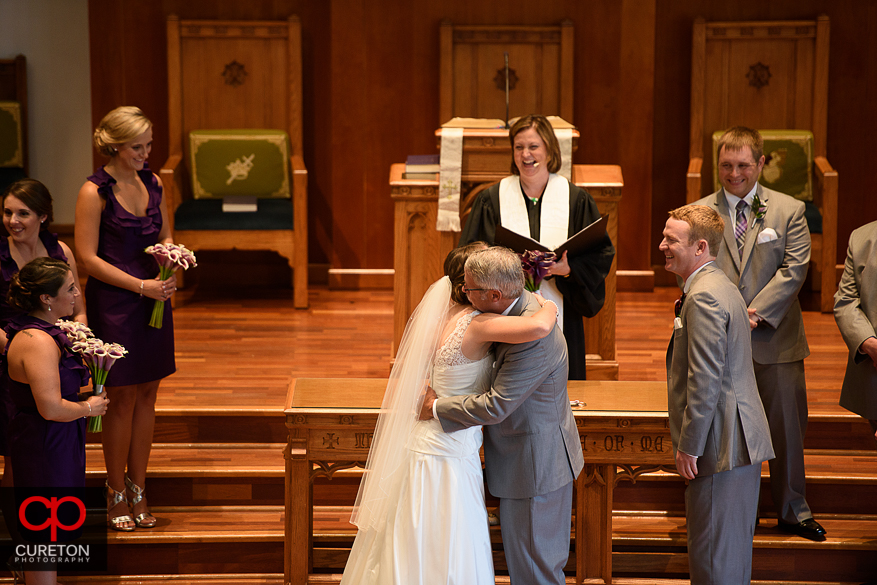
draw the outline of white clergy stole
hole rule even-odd
[[[569,214],[569,183],[567,179],[552,173],[542,195],[540,222],[540,236],[538,241],[552,250],[565,242],[568,238]],[[531,237],[529,219],[519,176],[513,175],[501,180],[499,190],[500,222],[502,226],[518,234]],[[563,318],[563,298],[555,283],[555,279],[543,280],[540,291],[544,298],[554,301],[558,307],[558,319],[562,330]]]

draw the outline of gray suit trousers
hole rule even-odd
[[[501,498],[499,508],[503,547],[512,585],[565,585],[563,568],[569,560],[573,482],[547,494],[524,499]]]
[[[751,577],[753,540],[760,483],[761,464],[753,464],[703,477],[697,477],[689,483],[685,493],[689,563],[691,585],[749,585]]]
[[[796,524],[813,516],[805,497],[804,439],[808,418],[808,411],[803,360],[795,362],[765,365],[754,363],[754,367],[757,384],[767,418],[776,458],[769,461],[771,492],[779,521]]]

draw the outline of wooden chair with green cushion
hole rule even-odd
[[[291,267],[294,305],[298,308],[307,308],[307,172],[303,164],[301,93],[301,47],[299,18],[292,17],[287,21],[189,21],[170,16],[167,24],[169,92],[169,157],[161,172],[175,241],[194,250],[273,250],[288,260]],[[233,212],[223,211],[223,203],[244,197],[254,199],[257,211]]]
[[[707,22],[697,18],[693,30],[690,144],[686,199],[690,204],[718,188],[715,170],[715,134],[737,125],[760,129],[765,139],[765,157],[770,157],[760,180],[766,186],[806,201],[812,243],[811,260],[806,287],[818,294],[818,305],[823,312],[831,312],[839,275],[837,252],[837,217],[838,175],[827,159],[829,20],[825,15],[814,20],[751,22]]]
[[[11,184],[28,176],[27,95],[26,70],[26,59],[22,54],[12,59],[0,59],[0,195]]]

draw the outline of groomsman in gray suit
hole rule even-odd
[[[877,334],[874,329],[877,324],[877,220],[853,231],[850,238],[844,270],[835,298],[834,313],[837,324],[850,352],[840,398],[841,406],[869,420],[872,430],[877,434]]]
[[[816,541],[825,540],[825,530],[814,518],[805,497],[805,477],[803,444],[808,418],[804,362],[809,353],[798,294],[806,276],[811,250],[810,234],[804,217],[804,204],[796,199],[763,187],[757,181],[765,162],[762,137],[758,131],[743,127],[733,127],[721,137],[718,146],[718,174],[722,189],[695,203],[716,210],[725,222],[724,238],[716,254],[716,263],[739,289],[748,308],[755,376],[769,424],[776,458],[770,462],[770,486],[780,529]]]
[[[446,433],[484,424],[484,447],[487,485],[491,493],[500,499],[500,515],[503,547],[512,583],[523,585],[564,585],[565,579],[563,569],[569,558],[573,482],[583,468],[583,454],[567,391],[568,359],[566,341],[557,325],[544,339],[522,344],[496,344],[491,389],[487,394],[437,398],[429,388],[419,418],[437,417]],[[532,294],[523,290],[524,278],[519,257],[507,248],[494,247],[469,257],[465,266],[465,292],[475,308],[481,311],[516,316],[533,314],[541,307]]]
[[[665,258],[665,269],[676,274],[684,281],[683,296],[678,303],[673,335],[667,353],[668,403],[671,437],[679,473],[689,481],[685,494],[690,578],[693,585],[745,584],[750,582],[753,542],[759,493],[761,463],[774,457],[766,416],[757,390],[751,352],[749,318],[746,306],[737,288],[715,264],[715,254],[721,243],[724,223],[716,212],[705,206],[689,205],[670,212],[660,246]]]

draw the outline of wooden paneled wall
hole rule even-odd
[[[877,215],[877,206],[870,195],[869,162],[875,157],[866,138],[877,135],[877,110],[865,106],[877,97],[877,3],[854,0],[775,0],[770,3],[738,3],[697,0],[544,0],[537,5],[525,0],[430,0],[422,3],[408,0],[257,0],[89,0],[93,123],[118,104],[137,104],[156,124],[151,166],[157,170],[167,157],[166,15],[176,13],[180,18],[253,19],[284,19],[292,13],[302,17],[305,162],[309,172],[310,261],[347,269],[392,268],[393,208],[388,189],[389,164],[403,161],[408,154],[433,153],[438,106],[439,25],[444,18],[458,24],[556,24],[568,17],[575,25],[575,124],[582,133],[574,163],[621,164],[625,181],[620,217],[619,270],[647,270],[658,261],[657,247],[667,210],[684,203],[688,140],[691,26],[696,16],[717,20],[813,18],[823,12],[832,18],[828,153],[841,176],[839,262],[851,229]]]

